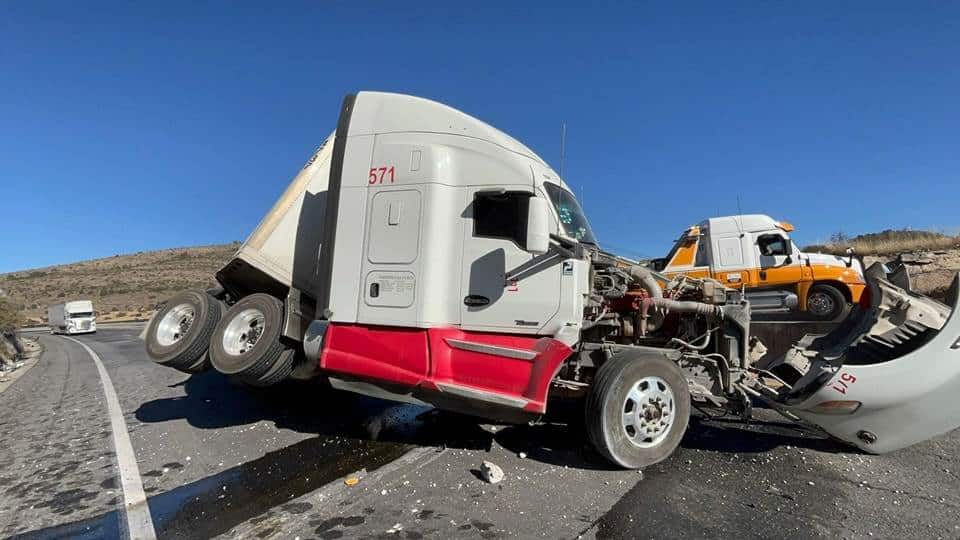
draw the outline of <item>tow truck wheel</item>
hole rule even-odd
[[[150,321],[145,336],[146,351],[153,361],[188,373],[196,373],[208,368],[207,353],[209,341],[222,312],[222,303],[204,291],[189,290],[180,293],[169,300],[165,305]]]
[[[658,355],[626,353],[614,357],[601,366],[590,390],[586,404],[585,418],[589,439],[598,452],[614,463],[625,468],[638,469],[660,462],[670,456],[680,443],[688,424],[690,411],[690,399],[686,379],[677,365],[670,360]]]
[[[280,340],[282,332],[283,310],[282,301],[262,292],[243,297],[228,310],[214,330],[210,345],[210,359],[213,366],[219,372],[233,376],[246,383],[258,386],[272,385],[288,375],[292,366],[293,355],[285,354],[289,349]]]
[[[822,320],[832,320],[839,316],[842,311],[846,308],[846,300],[842,292],[833,286],[825,284],[817,284],[810,288],[807,299],[807,311],[812,315]]]

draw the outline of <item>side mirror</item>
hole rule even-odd
[[[549,207],[546,200],[532,195],[529,199],[527,220],[526,241],[526,250],[535,255],[540,255],[546,253],[549,249]]]
[[[848,268],[851,267],[854,259],[855,253],[855,251],[853,247],[847,247],[845,251],[845,252],[848,256],[848,261],[847,259],[846,265]]]

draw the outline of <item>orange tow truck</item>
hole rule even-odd
[[[651,266],[667,276],[711,277],[730,287],[744,289],[754,312],[798,311],[807,313],[819,319],[831,320],[841,315],[849,304],[858,302],[866,286],[861,263],[851,255],[847,257],[799,251],[788,234],[795,229],[790,223],[775,220],[769,216],[756,214],[710,218],[685,230],[666,257],[652,261]]]

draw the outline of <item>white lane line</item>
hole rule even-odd
[[[128,538],[140,540],[153,540],[157,538],[136,460],[120,404],[110,378],[97,353],[84,343],[74,338],[63,336],[65,338],[78,344],[84,348],[94,361],[100,376],[110,418],[112,435],[117,460],[124,500],[124,509]]]

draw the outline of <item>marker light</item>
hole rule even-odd
[[[786,232],[791,232],[795,230],[795,228],[791,223],[784,221],[780,221],[776,223],[777,227]]]
[[[811,412],[820,414],[835,415],[851,414],[858,410],[862,404],[860,401],[838,400],[831,400],[819,403],[811,409]]]

